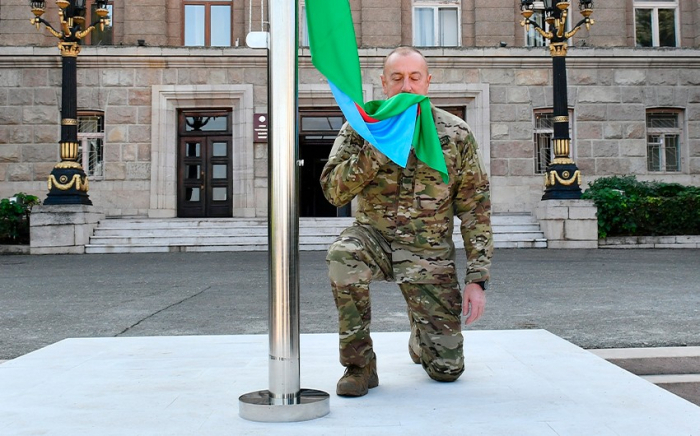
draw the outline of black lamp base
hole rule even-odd
[[[572,163],[570,164],[552,164],[547,169],[546,175],[545,191],[542,200],[571,199],[581,199],[580,178],[581,180],[580,172],[576,165]]]
[[[62,168],[60,163],[52,171],[49,177],[49,193],[43,203],[45,205],[61,205],[74,204],[93,205],[87,193],[88,189],[88,183],[87,176],[81,168]]]

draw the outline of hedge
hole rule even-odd
[[[700,235],[700,187],[689,186],[673,183],[637,181],[635,176],[615,176],[596,179],[584,193],[581,198],[593,200],[598,209],[598,232],[600,238],[615,236],[650,236],[673,235]]]
[[[20,244],[29,244],[30,232],[29,218],[32,207],[40,203],[37,197],[23,193],[17,193],[13,197],[0,200],[0,244],[9,244],[13,245]]]

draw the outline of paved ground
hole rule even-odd
[[[239,253],[186,253],[63,256],[0,256],[0,359],[10,359],[68,337],[98,337],[267,333],[268,265],[267,252]],[[700,250],[521,250],[496,250],[486,315],[472,329],[518,329],[543,328],[585,348],[700,345],[698,318],[700,314]],[[328,287],[323,252],[301,252],[301,333],[335,332],[335,311]],[[373,287],[374,331],[408,331],[404,301],[394,284],[378,283]]]

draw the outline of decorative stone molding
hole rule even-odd
[[[233,150],[233,217],[255,217],[253,121],[253,85],[246,85],[173,85],[152,87],[152,119],[151,180],[149,217],[175,217],[177,213],[177,148],[178,128],[177,123],[178,109],[184,108],[191,109],[232,108]]]
[[[490,114],[490,108],[489,83],[474,83],[458,84],[450,83],[448,84],[431,84],[429,91],[429,96],[434,104],[443,105],[462,105],[466,107],[466,120],[473,132],[479,146],[480,157],[485,167],[487,174],[491,175],[490,166],[490,141],[491,137],[490,132],[491,125]]]

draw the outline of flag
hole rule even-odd
[[[429,98],[423,95],[400,93],[386,100],[364,102],[359,58],[349,1],[345,0],[306,0],[306,13],[312,64],[327,78],[335,99],[348,122],[356,132],[398,165],[405,167],[412,146],[418,159],[441,174],[443,181],[447,183],[448,175],[444,157],[433,119]]]

